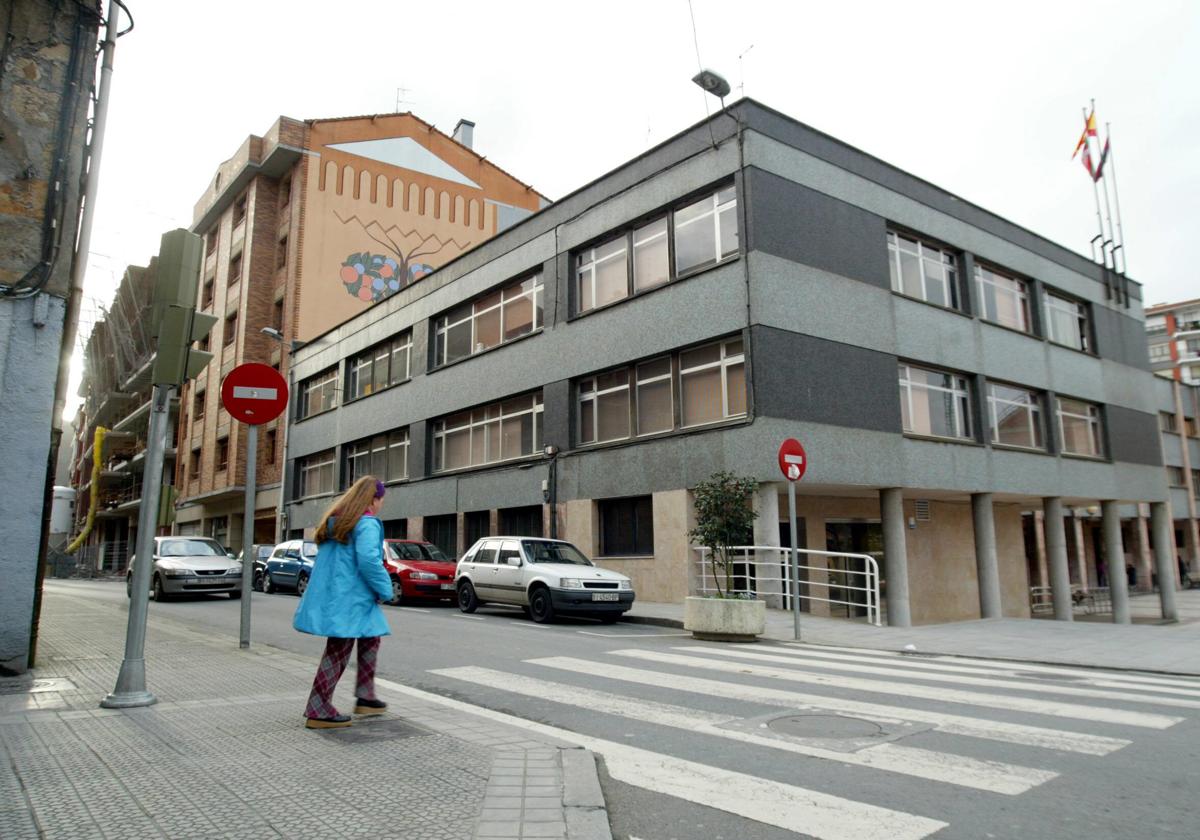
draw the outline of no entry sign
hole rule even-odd
[[[782,443],[778,455],[779,466],[785,478],[792,482],[798,481],[804,474],[807,468],[807,458],[804,448],[797,440],[789,438]]]
[[[286,381],[278,371],[268,365],[256,363],[247,363],[235,367],[224,380],[221,392],[222,404],[233,419],[246,424],[257,425],[271,421],[283,413],[288,401],[288,389]]]

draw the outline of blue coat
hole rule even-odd
[[[357,638],[389,635],[391,631],[377,601],[390,600],[394,597],[391,580],[383,564],[383,530],[379,519],[364,514],[355,526],[346,544],[329,538],[320,544],[308,585],[295,614],[293,625],[296,630],[314,635],[338,638]]]

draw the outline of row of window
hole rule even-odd
[[[939,245],[890,230],[887,235],[891,288],[898,293],[941,306],[960,310],[964,308],[959,291],[959,259],[957,254]],[[977,314],[984,319],[1027,334],[1033,334],[1029,283],[1024,280],[995,268],[975,263],[973,280],[977,293],[980,310]],[[1045,288],[1042,303],[1044,337],[1053,342],[1087,352],[1092,351],[1087,305]]]
[[[972,425],[972,392],[967,378],[956,374],[899,364],[899,381],[903,430],[907,433],[962,440],[977,440]],[[1016,386],[988,381],[986,398],[989,440],[994,444],[1045,451],[1042,394]],[[1054,410],[1057,421],[1061,451],[1068,454],[1092,457],[1104,457],[1102,418],[1099,406],[1080,400],[1056,396]]]
[[[1160,431],[1178,434],[1178,430],[1176,420],[1177,415],[1172,412],[1161,411],[1159,414],[1160,420]],[[1187,436],[1192,437],[1197,436],[1200,432],[1196,418],[1184,416],[1184,431]]]

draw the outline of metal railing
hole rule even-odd
[[[104,577],[112,575],[124,576],[128,565],[131,546],[126,540],[88,545],[79,549],[75,556],[76,562],[76,575],[80,577]]]
[[[867,554],[801,549],[795,550],[798,555],[831,558],[844,558],[847,562],[841,567],[826,565],[819,566],[799,564],[800,580],[793,585],[791,570],[791,549],[774,546],[734,546],[730,552],[730,594],[747,595],[760,601],[778,597],[784,609],[790,609],[794,591],[802,604],[807,601],[847,606],[847,615],[854,616],[855,611],[864,610],[868,623],[882,627],[879,567],[875,558]],[[713,580],[714,573],[724,580],[726,572],[714,564],[709,547],[692,547],[697,554],[695,591],[702,596],[718,592]],[[810,592],[812,587],[824,587],[824,597]]]
[[[1111,593],[1109,587],[1084,587],[1078,584],[1071,584],[1072,611],[1086,614],[1103,614],[1112,612]],[[1054,608],[1052,587],[1047,586],[1030,587],[1030,596],[1031,612],[1034,615],[1053,614]]]

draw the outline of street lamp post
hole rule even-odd
[[[283,416],[283,436],[282,455],[283,461],[280,474],[279,499],[276,514],[276,544],[285,540],[284,522],[287,518],[285,501],[288,484],[288,454],[289,434],[292,411],[290,403]],[[283,354],[287,354],[287,375],[289,399],[295,394],[291,360],[295,351],[303,347],[307,342],[296,340],[287,340],[279,330],[271,327],[261,328],[261,333],[278,342],[281,346],[281,366]]]
[[[546,445],[543,450],[543,454],[549,461],[548,479],[543,483],[543,500],[549,505],[550,517],[549,537],[557,540],[557,472],[556,465],[559,452],[558,447],[551,445]]]

